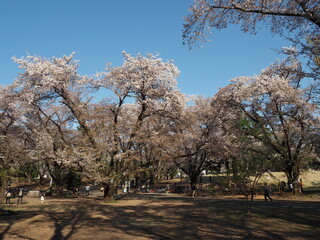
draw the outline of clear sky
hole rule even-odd
[[[178,80],[178,86],[183,93],[190,94],[202,94],[211,97],[219,88],[227,85],[229,80],[237,76],[250,76],[258,73],[278,58],[282,58],[273,49],[278,49],[282,46],[287,46],[291,44],[277,36],[273,37],[267,29],[263,29],[256,35],[244,34],[236,27],[231,26],[226,30],[214,31],[211,42],[206,43],[203,48],[196,47],[191,50],[182,43],[183,18],[188,14],[188,9],[194,0],[0,0],[0,84],[10,84],[17,75],[19,71],[16,64],[11,60],[12,56],[40,55],[46,57],[69,55],[72,51],[76,52],[75,58],[80,60],[79,73],[85,75],[91,75],[103,70],[107,62],[111,62],[115,67],[122,64],[122,50],[135,55],[139,53],[160,53],[160,57],[166,60],[173,59],[181,74]]]

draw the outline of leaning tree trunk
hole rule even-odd
[[[250,213],[252,209],[255,192],[255,189],[256,185],[263,174],[258,175],[260,176],[256,176],[251,185],[250,190],[250,202],[248,210],[248,213]]]

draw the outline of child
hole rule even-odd
[[[42,204],[43,203],[44,203],[45,198],[43,194],[42,194],[40,198]]]
[[[90,188],[89,184],[88,186],[87,184],[85,188],[86,194],[88,196],[89,196]]]

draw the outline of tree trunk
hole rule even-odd
[[[287,164],[286,162],[286,167],[284,171],[284,174],[285,172],[287,178],[288,184],[292,184],[293,188],[293,194],[295,194],[295,186],[299,179],[300,172],[297,166],[294,164],[290,162],[288,162]]]
[[[1,178],[0,194],[0,199],[4,199],[5,197],[6,183],[5,177],[3,175]]]
[[[196,196],[197,188],[197,179],[200,174],[194,174],[190,176],[189,175],[190,182],[191,192],[191,196],[194,197]]]
[[[113,183],[112,185],[111,183],[111,187],[109,184],[109,188],[110,186],[108,193],[111,199],[112,198],[113,198],[116,193],[117,195],[117,191],[118,185],[117,183]]]
[[[248,213],[250,213],[252,208],[254,196],[255,190],[255,185],[253,184],[250,189],[250,202],[248,210]]]
[[[103,198],[105,199],[108,195],[110,190],[110,188],[109,184],[105,184],[104,187],[104,194]]]
[[[8,185],[8,181],[9,175],[8,176],[7,172],[8,174],[7,169],[3,169],[5,170],[2,170],[1,174],[2,176],[0,177],[1,181],[0,195],[0,199],[5,198],[5,192]]]
[[[38,175],[40,176],[39,179],[39,181],[40,185],[44,185],[44,176],[43,178],[42,174]]]
[[[32,178],[32,174],[28,173],[28,170],[27,172],[26,170],[25,175],[27,179],[28,183],[31,183],[33,179]]]

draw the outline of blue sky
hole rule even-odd
[[[0,0],[0,84],[10,84],[17,75],[19,71],[16,64],[11,60],[12,56],[40,55],[46,57],[68,55],[72,52],[76,52],[75,58],[80,60],[79,74],[90,75],[103,70],[107,62],[111,62],[115,67],[122,64],[122,50],[135,55],[139,53],[159,53],[164,60],[173,59],[181,72],[177,85],[184,94],[201,94],[212,97],[218,89],[227,85],[229,80],[237,76],[250,76],[258,73],[278,58],[282,58],[273,49],[278,49],[282,46],[290,46],[289,42],[271,34],[267,29],[262,29],[257,35],[243,34],[237,26],[231,26],[226,30],[214,31],[210,42],[206,43],[203,48],[195,47],[191,50],[182,43],[183,18],[188,14],[188,8],[194,2],[191,0],[50,0]]]

